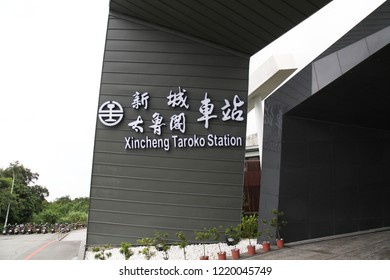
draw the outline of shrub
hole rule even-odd
[[[121,244],[120,252],[123,256],[124,254],[125,260],[131,259],[129,258],[134,255],[134,253],[131,249],[132,245],[131,243],[123,242]]]
[[[110,249],[110,244],[109,246],[108,244],[103,247],[95,247],[91,250],[94,252],[95,252],[94,258],[98,260],[104,260],[109,259],[112,255],[112,253],[110,252],[105,252]]]

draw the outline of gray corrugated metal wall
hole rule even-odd
[[[242,205],[243,173],[245,146],[246,122],[222,121],[221,109],[225,103],[224,99],[232,100],[237,94],[244,103],[243,110],[246,119],[246,111],[248,60],[177,35],[152,28],[133,22],[129,18],[123,19],[110,14],[109,20],[99,102],[99,106],[108,101],[115,100],[123,106],[124,119],[115,127],[105,126],[97,119],[91,187],[87,244],[119,244],[123,241],[134,242],[140,238],[153,236],[155,231],[168,232],[173,241],[176,231],[184,231],[189,239],[194,240],[193,231],[207,227],[236,225],[240,220]],[[159,112],[164,118],[165,125],[159,138],[171,138],[173,134],[182,137],[191,137],[195,134],[206,139],[208,134],[228,135],[242,138],[243,146],[234,147],[172,148],[172,142],[169,152],[162,149],[125,149],[125,137],[144,138],[158,138],[149,127],[154,112]],[[200,115],[199,108],[206,92],[215,106],[213,113],[219,117],[210,121],[210,127],[206,129],[203,122],[197,122]],[[167,107],[167,97],[171,91],[178,91],[178,86],[187,91],[189,109]],[[186,117],[186,134],[169,130],[169,119],[172,114],[178,114],[185,111]],[[131,107],[132,96],[136,91],[149,93],[149,108],[136,110]],[[128,123],[134,121],[140,114],[144,121],[144,131],[141,135],[130,129]]]

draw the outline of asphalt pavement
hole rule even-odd
[[[81,229],[79,230],[75,230],[63,236],[49,233],[48,234],[16,235],[12,235],[0,236],[0,260],[76,260],[83,259],[84,255],[84,250],[86,235],[86,229]]]
[[[262,252],[258,252],[254,257],[245,257],[242,259],[251,260],[390,260],[390,227],[380,229],[363,231],[354,233],[315,239],[285,244],[285,248],[277,250],[276,246],[272,246],[271,251],[266,253]]]

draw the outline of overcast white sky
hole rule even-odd
[[[50,193],[50,200],[66,195],[73,197],[89,196],[89,190],[95,123],[108,13],[109,0],[0,0],[0,103],[0,167],[5,168],[12,162],[17,161],[41,175],[37,183],[47,187]]]
[[[18,161],[41,176],[36,183],[47,187],[50,193],[49,201],[68,194],[72,197],[89,196],[91,170],[97,107],[109,5],[109,0],[0,0],[0,166],[5,169],[11,162]],[[362,3],[382,2],[382,0],[365,1],[365,0],[354,1],[336,0],[347,7],[338,9],[343,13],[339,16],[346,22],[345,9],[351,10],[351,4]],[[248,128],[248,133],[254,133],[255,129],[251,122]],[[321,22],[329,22],[329,17]]]

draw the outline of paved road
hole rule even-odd
[[[13,235],[0,236],[0,260],[75,260],[79,258],[79,250],[85,240],[86,233],[86,229],[73,231],[61,240],[58,240],[58,234],[50,234]]]
[[[286,248],[279,250],[275,248],[267,253],[260,253],[248,259],[267,260],[390,260],[390,228],[384,228],[378,231],[370,230],[359,233],[319,239],[315,241],[299,242],[287,244]]]

